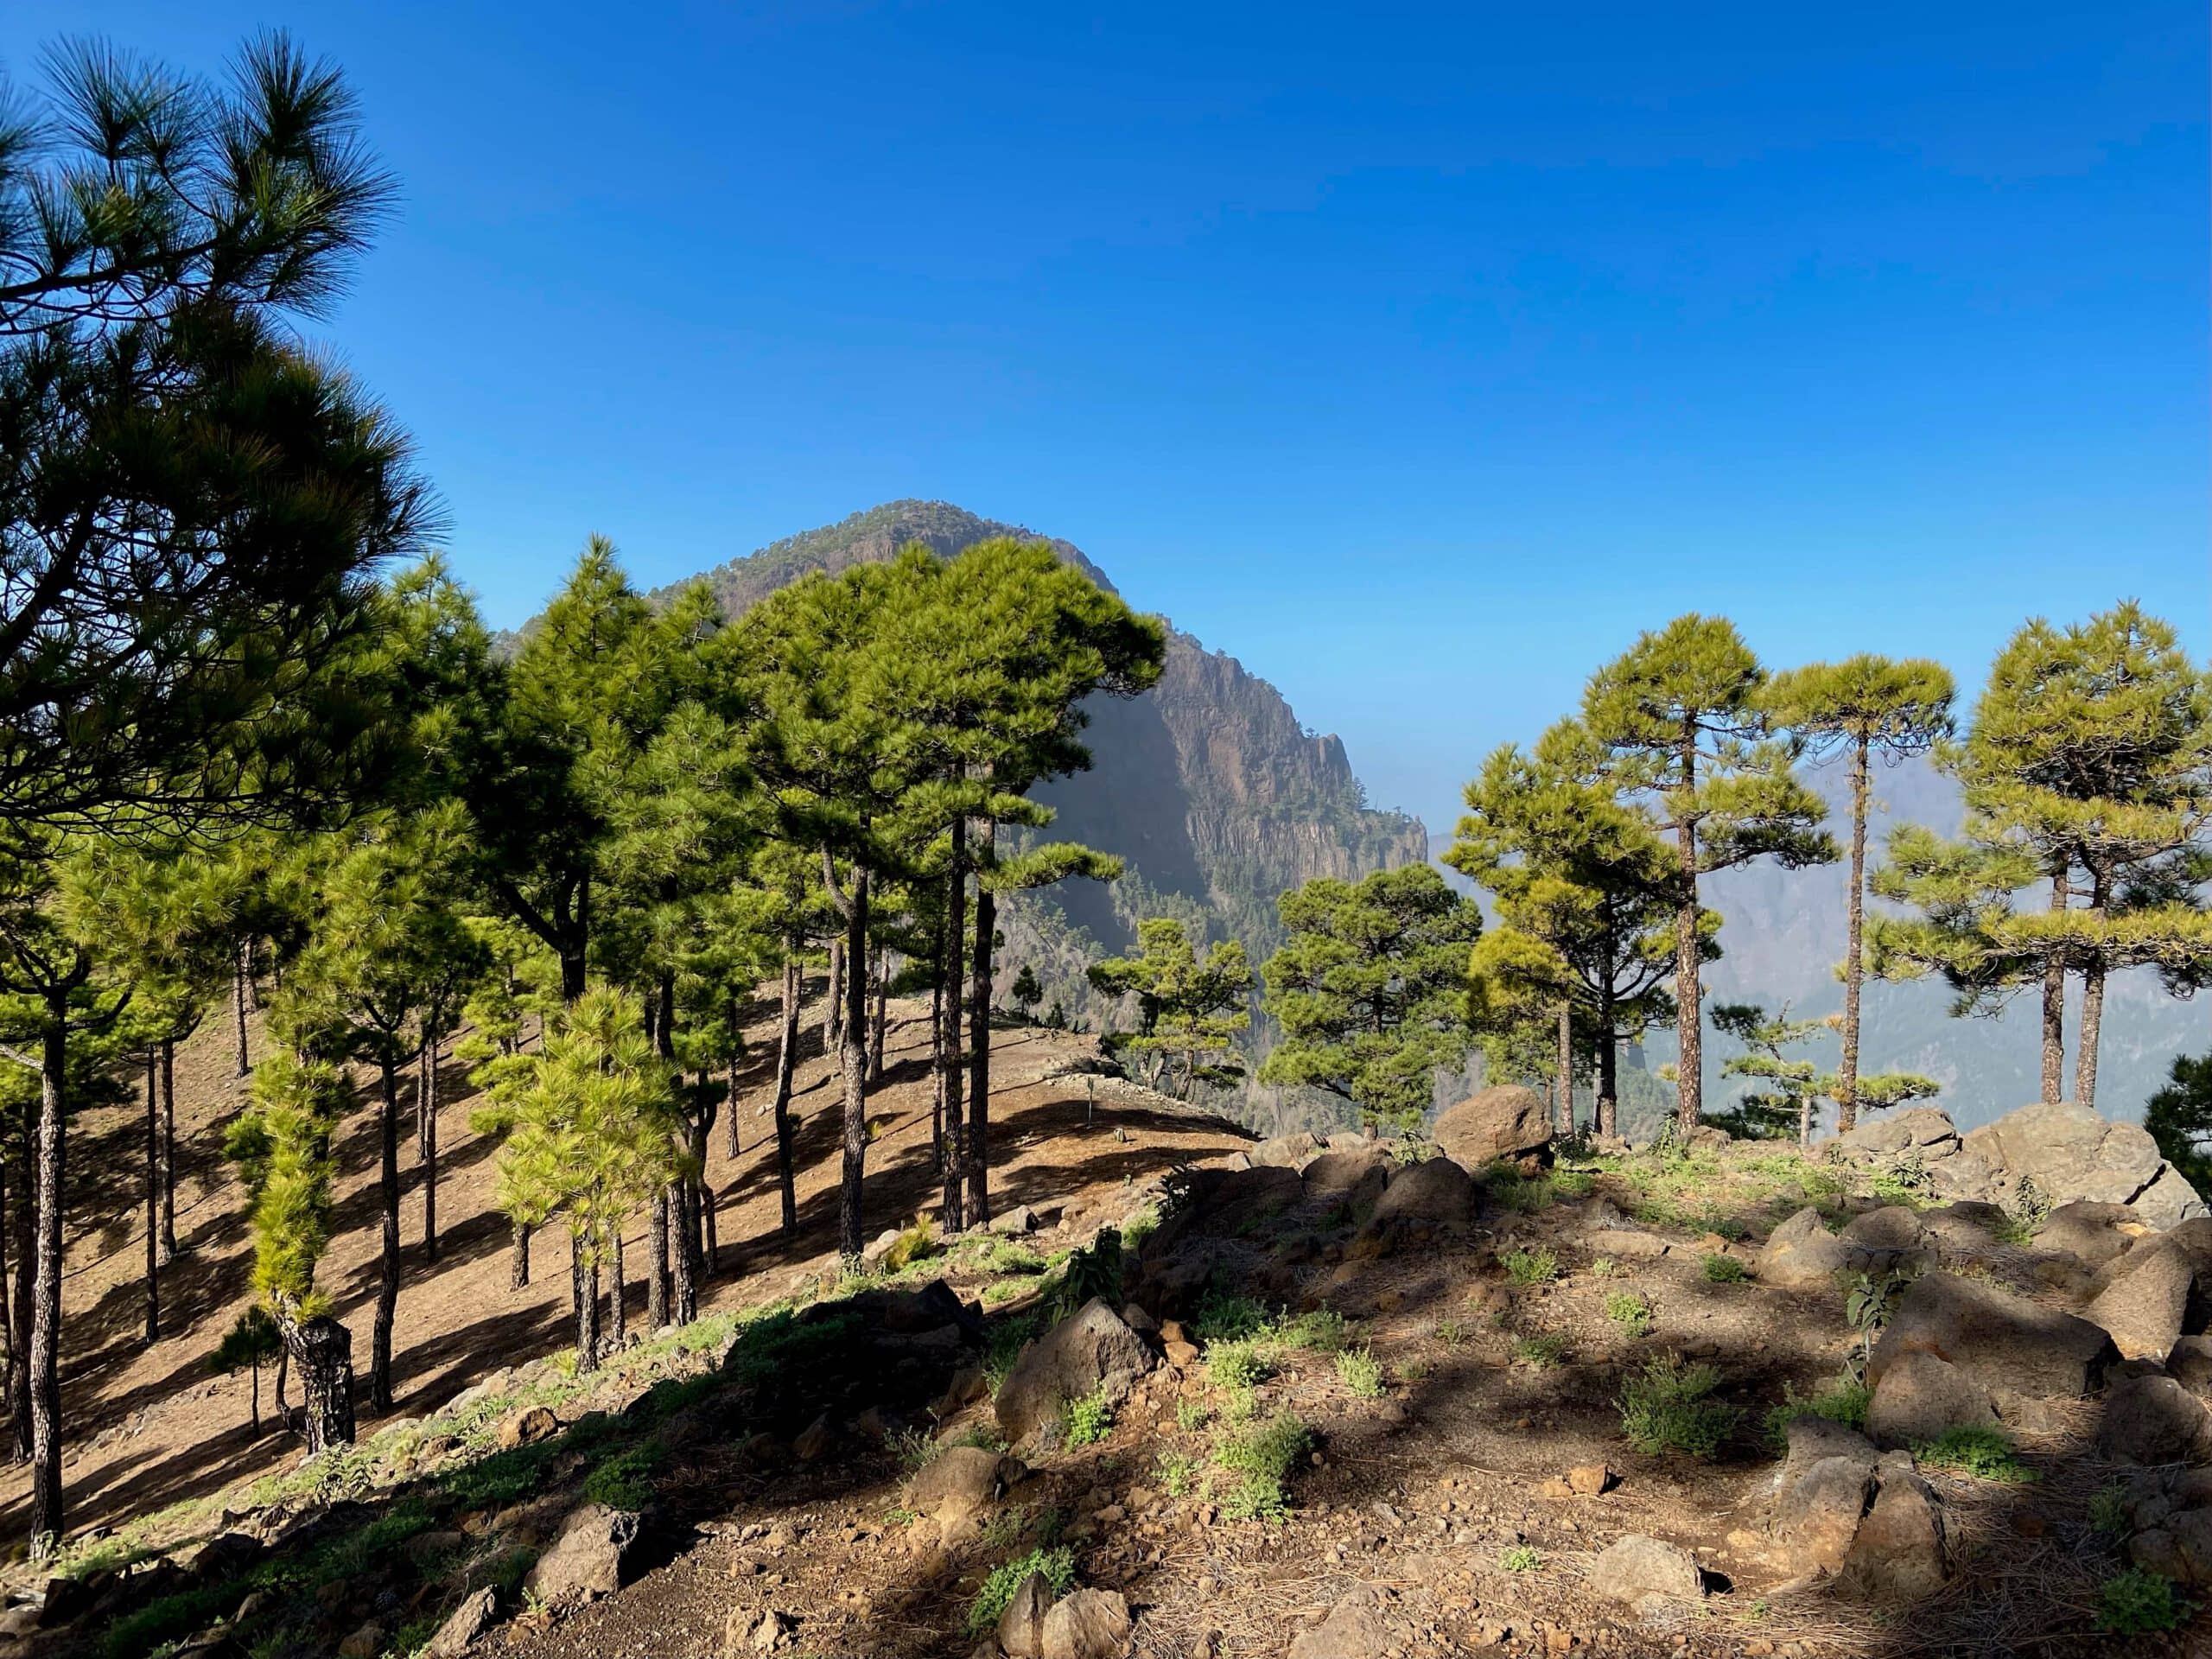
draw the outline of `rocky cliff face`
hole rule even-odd
[[[1121,855],[1128,866],[1124,880],[1104,888],[1085,883],[1016,899],[1005,911],[1008,968],[1026,961],[1071,1015],[1097,1019],[1082,969],[1098,957],[1126,948],[1140,916],[1173,913],[1211,936],[1242,938],[1257,964],[1281,941],[1275,902],[1281,892],[1318,874],[1351,878],[1427,857],[1427,834],[1416,818],[1370,808],[1339,739],[1307,731],[1277,690],[1229,657],[1171,627],[1162,682],[1136,700],[1098,698],[1089,709],[1094,768],[1038,791],[1059,814],[1049,834]],[[917,541],[947,556],[993,535],[1041,539],[1107,588],[1112,582],[1071,543],[980,518],[945,503],[905,501],[881,505],[832,525],[792,537],[704,574],[731,615],[806,573],[891,559],[900,548]]]

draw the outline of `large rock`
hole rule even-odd
[[[1465,1236],[1473,1223],[1478,1206],[1478,1189],[1465,1170],[1448,1157],[1435,1156],[1393,1172],[1361,1235],[1362,1254],[1376,1254],[1411,1245],[1426,1244]]]
[[[1025,1471],[1019,1461],[976,1446],[957,1446],[941,1452],[907,1481],[902,1497],[903,1506],[920,1515],[935,1515],[949,1504],[963,1509],[976,1509],[990,1502]]]
[[[493,1624],[497,1615],[497,1597],[494,1589],[486,1586],[464,1598],[421,1650],[421,1659],[457,1659]]]
[[[2124,1254],[2143,1231],[2143,1224],[2132,1206],[2078,1199],[2053,1207],[2033,1234],[2032,1242],[2038,1249],[2069,1252],[2091,1268],[2101,1268]]]
[[[1998,1421],[1987,1389],[1936,1353],[1916,1350],[1904,1352],[1885,1369],[1872,1395],[1867,1414],[1867,1433],[1884,1447],[1908,1446],[1935,1440],[1952,1427],[1994,1427]]]
[[[1261,1141],[1248,1149],[1247,1155],[1252,1166],[1295,1169],[1320,1149],[1321,1142],[1312,1134],[1303,1131]]]
[[[1446,1154],[1467,1170],[1479,1170],[1495,1160],[1514,1161],[1548,1154],[1553,1135],[1549,1109],[1542,1096],[1524,1086],[1505,1084],[1489,1087],[1447,1109],[1437,1120],[1432,1136]]]
[[[1382,1611],[1382,1599],[1376,1591],[1363,1586],[1338,1599],[1321,1624],[1300,1634],[1290,1645],[1288,1659],[1379,1659],[1394,1644]]]
[[[1117,1592],[1079,1588],[1057,1602],[1045,1618],[1040,1635],[1040,1659],[1117,1659],[1128,1648],[1133,1623],[1125,1598]]]
[[[2212,1395],[2212,1335],[2183,1336],[2176,1342],[2164,1358],[2164,1370],[2176,1380],[2198,1395]]]
[[[1704,1593],[1703,1576],[1693,1555],[1681,1547],[1642,1535],[1630,1534],[1618,1539],[1594,1559],[1589,1570],[1589,1580],[1596,1592],[1644,1612],[1655,1611],[1655,1604],[1700,1602]]]
[[[2102,1203],[2127,1204],[2154,1180],[2164,1162],[2154,1141],[2139,1125],[2115,1123],[2088,1108],[2069,1102],[2031,1104],[2001,1117],[1965,1137],[1969,1149],[1993,1149],[1995,1160],[2012,1178],[2027,1177],[2054,1204],[2083,1198]]]
[[[1783,1485],[1776,1503],[1772,1524],[1774,1535],[1789,1553],[1794,1573],[1833,1574],[1841,1569],[1874,1494],[1874,1456],[1870,1446],[1864,1456],[1834,1455],[1817,1459]]]
[[[569,1515],[553,1546],[535,1564],[525,1580],[527,1587],[541,1600],[550,1605],[589,1600],[614,1592],[620,1586],[624,1567],[639,1532],[639,1515],[588,1503]]]
[[[1952,1562],[1942,1503],[1934,1491],[1915,1472],[1910,1454],[1896,1452],[1885,1456],[1876,1468],[1877,1494],[1858,1529],[1840,1577],[1847,1586],[1874,1598],[1915,1600],[1938,1590],[1950,1574]]]
[[[2171,1234],[2149,1240],[2113,1265],[2119,1270],[2084,1309],[2084,1316],[2109,1332],[2120,1354],[2126,1358],[2149,1357],[2162,1360],[2182,1334],[2197,1278],[2196,1267],[2183,1245]]]
[[[2101,1383],[2106,1366],[2119,1357],[2103,1328],[1985,1282],[1933,1271],[1916,1281],[1904,1294],[1868,1362],[1867,1378],[1878,1389],[1887,1370],[1910,1351],[1925,1351],[1948,1361],[1991,1395],[2001,1414],[2012,1401],[2085,1396]]]
[[[1774,1229],[1756,1258],[1755,1274],[1761,1282],[1788,1289],[1811,1290],[1836,1288],[1836,1275],[1852,1267],[1857,1259],[1853,1246],[1827,1231],[1821,1213],[1810,1206],[1802,1208]]]
[[[1095,1298],[1026,1348],[998,1394],[995,1410],[1001,1427],[1010,1441],[1020,1442],[1042,1427],[1060,1420],[1067,1403],[1103,1392],[1109,1402],[1117,1404],[1126,1398],[1136,1381],[1160,1363],[1154,1351],[1104,1300]]]
[[[1325,1152],[1306,1165],[1302,1173],[1304,1196],[1362,1221],[1368,1216],[1384,1192],[1392,1160],[1378,1142],[1357,1149]]]
[[[1018,1585],[998,1624],[996,1632],[998,1646],[1008,1659],[1039,1659],[1043,1649],[1043,1627],[1054,1597],[1047,1580],[1039,1573],[1032,1572]]]
[[[1822,1145],[1855,1161],[1893,1158],[1916,1154],[1925,1160],[1947,1156],[1957,1150],[1961,1138],[1951,1118],[1938,1108],[1917,1107],[1861,1122],[1851,1131],[1836,1135]]]
[[[2155,1227],[2171,1228],[2193,1218],[2202,1218],[2209,1213],[2205,1199],[2171,1163],[2163,1167],[2151,1183],[2132,1200],[2132,1206],[2145,1223]]]
[[[2162,1375],[2126,1376],[2108,1390],[2097,1441],[2101,1453],[2116,1461],[2148,1465],[2202,1461],[2212,1458],[2212,1410],[2179,1382]]]

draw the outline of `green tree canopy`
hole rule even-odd
[[[1179,920],[1151,917],[1138,924],[1138,956],[1103,959],[1087,970],[1090,983],[1110,997],[1135,996],[1139,1014],[1135,1031],[1106,1035],[1108,1051],[1142,1056],[1148,1085],[1159,1082],[1163,1068],[1173,1073],[1179,1096],[1188,1100],[1195,1084],[1225,1085],[1243,1074],[1234,1050],[1237,1036],[1250,1027],[1249,1001],[1255,982],[1243,944],[1236,940],[1215,941],[1200,957]]]

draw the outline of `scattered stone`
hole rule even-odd
[[[340,1641],[337,1649],[339,1659],[373,1659],[383,1651],[386,1640],[386,1635],[383,1626],[372,1620],[359,1626]]]
[[[1377,1591],[1363,1586],[1340,1598],[1320,1624],[1296,1637],[1289,1648],[1289,1659],[1379,1659],[1393,1643],[1382,1614],[1382,1598]]]
[[[590,1600],[613,1592],[620,1586],[624,1566],[639,1532],[639,1516],[594,1503],[581,1506],[569,1516],[553,1546],[534,1564],[524,1583],[542,1600],[550,1604]]]
[[[997,1644],[1010,1659],[1040,1659],[1043,1650],[1043,1628],[1053,1597],[1050,1586],[1041,1573],[1031,1573],[1017,1586],[996,1627]]]
[[[1495,1161],[1548,1160],[1554,1130],[1547,1102],[1533,1090],[1516,1084],[1499,1084],[1483,1090],[1445,1110],[1437,1120],[1431,1135],[1444,1153],[1465,1169],[1478,1170]]]
[[[2129,1376],[2113,1386],[2107,1394],[2097,1442],[2101,1453],[2115,1460],[2150,1465],[2212,1459],[2212,1410],[2180,1382],[2167,1376]]]
[[[1852,1246],[1828,1232],[1819,1211],[1809,1206],[1801,1209],[1773,1230],[1757,1258],[1754,1274],[1763,1283],[1787,1289],[1832,1289],[1838,1274],[1851,1265],[1855,1255]]]
[[[495,1622],[497,1612],[496,1592],[486,1586],[463,1599],[421,1650],[423,1659],[456,1659]]]
[[[2147,1241],[2107,1267],[2103,1287],[2084,1310],[2084,1316],[2109,1332],[2120,1354],[2126,1358],[2163,1358],[2182,1334],[2198,1270],[2183,1239],[2171,1233]]]
[[[541,1442],[550,1438],[558,1432],[559,1423],[552,1411],[544,1406],[533,1406],[519,1413],[511,1414],[502,1421],[498,1434],[499,1443],[503,1449],[512,1449]]]
[[[1117,1659],[1128,1645],[1133,1624],[1125,1598],[1117,1592],[1079,1588],[1053,1605],[1041,1628],[1039,1659]]]
[[[905,1507],[920,1514],[935,1514],[950,1503],[963,1507],[977,1507],[989,1503],[1027,1471],[1018,1460],[976,1446],[956,1446],[938,1453],[907,1482],[901,1497]]]
[[[1843,1583],[1864,1594],[1878,1599],[1915,1599],[1933,1592],[1947,1580],[1952,1567],[1941,1501],[1930,1486],[1916,1473],[1909,1452],[1885,1453],[1874,1471],[1879,1490],[1857,1530],[1840,1575]]]
[[[2032,1243],[2040,1250],[2069,1252],[2093,1268],[2103,1266],[2126,1252],[2141,1230],[2139,1220],[2132,1206],[2076,1199],[2053,1208],[2032,1236]]]
[[[1575,1494],[1582,1496],[1596,1496],[1603,1494],[1618,1483],[1618,1477],[1605,1464],[1580,1465],[1570,1469],[1567,1476],[1567,1484]]]
[[[1590,1581],[1598,1593],[1635,1608],[1643,1617],[1662,1610],[1669,1603],[1697,1603],[1704,1595],[1703,1576],[1693,1555],[1681,1547],[1642,1535],[1624,1535],[1597,1556],[1590,1567]]]
[[[792,1453],[802,1462],[815,1462],[827,1452],[831,1444],[831,1432],[826,1413],[818,1416],[795,1437],[792,1443]]]
[[[1993,1427],[1999,1422],[1987,1391],[1948,1361],[1928,1351],[1910,1350],[1885,1369],[1869,1403],[1866,1423],[1868,1436],[1883,1447],[1908,1446],[1936,1439],[1953,1427]]]

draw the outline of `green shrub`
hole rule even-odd
[[[1652,1310],[1647,1300],[1639,1294],[1621,1290],[1607,1295],[1605,1305],[1605,1316],[1629,1338],[1639,1338],[1648,1334],[1651,1325]]]
[[[981,1265],[988,1272],[1001,1275],[1034,1276],[1044,1274],[1047,1266],[1045,1257],[1028,1246],[1008,1240],[998,1240],[992,1243],[980,1255]]]
[[[1386,1391],[1382,1369],[1370,1348],[1363,1347],[1356,1350],[1347,1349],[1337,1354],[1336,1368],[1338,1377],[1351,1393],[1358,1398],[1375,1399],[1382,1397]]]
[[[2100,1533],[2116,1537],[2125,1536],[2129,1530],[2125,1503],[2126,1489],[2117,1482],[2100,1490],[2092,1498],[2088,1513],[2092,1529]]]
[[[1186,1398],[1179,1401],[1176,1408],[1178,1428],[1184,1433],[1194,1433],[1204,1427],[1211,1414],[1209,1409],[1201,1400]]]
[[[1528,1573],[1541,1570],[1544,1560],[1537,1549],[1527,1544],[1517,1544],[1505,1548],[1499,1556],[1499,1566],[1503,1570],[1515,1573]]]
[[[1102,1441],[1109,1437],[1115,1424],[1115,1413],[1103,1385],[1092,1395],[1068,1404],[1064,1427],[1064,1444],[1071,1450]]]
[[[1594,1186],[1594,1178],[1589,1172],[1580,1170],[1560,1168],[1554,1171],[1550,1179],[1554,1191],[1561,1198],[1578,1199],[1587,1196]]]
[[[1637,1451],[1648,1455],[1679,1452],[1709,1460],[1733,1430],[1740,1413],[1733,1407],[1709,1397],[1721,1381],[1718,1369],[1709,1364],[1685,1365],[1679,1355],[1654,1356],[1639,1372],[1624,1382],[1617,1401],[1625,1436]]]
[[[1156,1467],[1157,1477],[1168,1497],[1179,1499],[1194,1491],[1203,1469],[1202,1461],[1188,1453],[1177,1450],[1170,1450],[1160,1456]]]
[[[1514,1344],[1513,1351],[1515,1358],[1537,1370],[1547,1370],[1560,1364],[1569,1350],[1568,1339],[1564,1334],[1547,1332],[1518,1338]]]
[[[1438,1323],[1433,1331],[1434,1338],[1448,1348],[1459,1347],[1470,1338],[1471,1332],[1465,1322],[1454,1319],[1447,1319]]]
[[[1500,1207],[1516,1213],[1535,1214],[1550,1208],[1557,1196],[1553,1178],[1548,1175],[1523,1179],[1509,1166],[1492,1166],[1484,1180]]]
[[[2098,1630],[2110,1634],[2133,1635],[2168,1632],[2180,1629],[2195,1611],[2195,1605],[2178,1598],[2171,1581],[2146,1569],[2135,1567],[2118,1573],[2099,1587],[2095,1618]]]
[[[1233,1394],[1249,1390],[1274,1374],[1274,1368],[1265,1345],[1249,1338],[1216,1342],[1209,1347],[1205,1361],[1210,1377],[1216,1385]]]
[[[244,1585],[234,1583],[192,1587],[155,1599],[118,1617],[105,1634],[100,1650],[105,1659],[139,1659],[168,1643],[194,1633],[224,1614],[242,1598]]]
[[[1520,1248],[1509,1252],[1500,1259],[1511,1281],[1516,1284],[1531,1285],[1550,1282],[1559,1275],[1559,1262],[1556,1254],[1548,1248]]]
[[[1282,1347],[1296,1350],[1334,1353],[1343,1349],[1350,1338],[1350,1325],[1342,1314],[1332,1309],[1318,1307],[1279,1325],[1273,1333],[1274,1341]]]
[[[1207,1290],[1190,1325],[1194,1339],[1202,1344],[1247,1339],[1262,1333],[1272,1322],[1266,1306],[1250,1297],[1230,1294],[1214,1288]]]
[[[1800,1396],[1792,1386],[1787,1389],[1783,1402],[1769,1409],[1764,1418],[1764,1432],[1769,1441],[1779,1451],[1786,1446],[1789,1425],[1808,1416],[1820,1417],[1853,1429],[1864,1431],[1872,1389],[1863,1381],[1847,1375],[1832,1381],[1815,1394]]]
[[[1312,1432],[1299,1416],[1286,1411],[1263,1423],[1219,1435],[1213,1452],[1216,1463],[1224,1471],[1238,1478],[1221,1498],[1224,1515],[1231,1520],[1278,1520],[1287,1510],[1286,1481],[1313,1444]]]
[[[2023,1463],[2011,1439],[1999,1428],[1962,1425],[1947,1430],[1935,1440],[1920,1443],[1913,1448],[1915,1458],[1923,1467],[1952,1471],[1974,1478],[2006,1484],[2021,1484],[2034,1480],[2036,1474]]]
[[[1600,1256],[1592,1261],[1590,1270],[1593,1275],[1601,1278],[1612,1278],[1620,1272],[1619,1265],[1616,1260],[1609,1256]]]
[[[663,1448],[657,1443],[649,1441],[601,1461],[585,1478],[582,1491],[588,1498],[613,1510],[633,1511],[644,1509],[654,1494],[651,1478],[664,1459]]]
[[[988,1576],[971,1603],[965,1619],[966,1634],[975,1638],[994,1630],[1022,1582],[1033,1573],[1043,1577],[1056,1596],[1065,1595],[1074,1585],[1074,1559],[1072,1550],[1065,1547],[1046,1549],[1041,1547],[1020,1558],[1004,1563]]]
[[[1712,1252],[1702,1256],[1701,1268],[1704,1278],[1712,1283],[1735,1283],[1744,1281],[1748,1276],[1747,1268],[1741,1260],[1732,1255]]]

